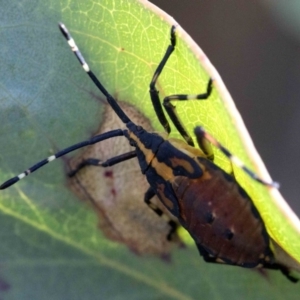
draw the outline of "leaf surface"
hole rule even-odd
[[[172,20],[143,1],[21,1],[2,1],[0,15],[0,55],[1,59],[0,86],[0,142],[1,146],[0,163],[0,182],[14,175],[54,152],[84,139],[97,128],[101,115],[101,105],[95,98],[99,93],[78,64],[56,26],[59,21],[65,22],[91,67],[110,92],[119,99],[135,105],[151,120],[155,129],[161,130],[150,103],[148,91],[148,86],[155,69],[169,43],[169,31]],[[97,228],[97,219],[90,207],[78,201],[65,186],[65,171],[62,163],[56,162],[42,169],[6,191],[1,191],[0,217],[1,235],[0,294],[8,299],[94,299],[100,297],[106,299],[195,299],[214,299],[248,299],[298,299],[299,286],[290,284],[279,272],[270,272],[270,281],[263,279],[257,272],[240,268],[205,264],[194,247],[175,251],[171,263],[166,263],[152,257],[137,257],[124,247],[105,239]],[[214,93],[209,101],[178,103],[177,109],[191,133],[194,125],[202,125],[251,167],[258,168],[253,163],[235,125],[236,121],[228,111],[229,104],[223,100],[225,94],[220,79],[216,77]],[[160,97],[176,93],[199,93],[204,91],[208,78],[215,74],[206,57],[199,54],[192,43],[187,44],[187,38],[178,27],[178,46],[159,80]],[[249,192],[262,214],[271,233],[299,261],[299,234],[279,211],[266,189],[235,168],[236,178]],[[230,163],[216,150],[216,163],[226,170],[230,170]]]

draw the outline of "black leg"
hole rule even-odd
[[[296,277],[292,275],[289,269],[285,267],[281,266],[279,268],[283,275],[285,275],[291,282],[296,283],[299,281],[299,278]]]
[[[155,193],[151,187],[149,187],[149,188],[146,192],[144,197],[144,201],[158,216],[163,217],[167,221],[171,228],[167,236],[167,240],[171,241],[172,239],[173,234],[176,232],[177,226],[176,222],[175,222],[168,217],[164,212],[151,202],[151,200],[155,195]]]
[[[159,120],[161,124],[164,128],[167,133],[170,133],[171,129],[168,121],[163,111],[162,105],[159,96],[159,92],[156,87],[157,80],[163,69],[168,60],[175,48],[176,42],[176,38],[175,31],[176,27],[172,25],[170,35],[170,40],[171,42],[167,49],[165,54],[163,58],[159,64],[156,70],[150,83],[150,95],[154,109]]]
[[[205,154],[206,158],[212,161],[214,161],[214,153],[210,142],[206,139],[204,135],[196,134],[196,139],[199,147],[203,152]]]
[[[267,264],[263,264],[263,268],[264,268],[272,270],[280,270],[283,275],[287,277],[291,282],[296,283],[299,281],[299,278],[293,275],[291,269],[288,268],[288,267],[275,263],[273,264],[269,263],[265,263]]]
[[[168,96],[164,99],[163,104],[170,118],[175,126],[179,132],[189,145],[194,146],[193,140],[187,131],[184,125],[180,119],[176,111],[176,107],[170,102],[174,101],[178,101],[197,100],[204,100],[208,99],[211,94],[212,88],[212,79],[209,79],[208,84],[207,82],[206,92],[201,94],[192,95],[182,94],[172,95]]]
[[[132,151],[114,157],[107,160],[103,162],[100,159],[90,158],[87,159],[82,161],[75,169],[70,171],[68,174],[69,177],[72,177],[79,172],[79,171],[87,166],[109,167],[119,163],[130,159],[136,157],[136,151]]]
[[[199,133],[196,137],[199,148],[202,150],[205,155],[207,159],[211,160],[213,163],[214,159],[214,154],[212,146],[210,142],[206,139],[204,135],[199,135]],[[231,170],[227,172],[235,179],[234,171],[233,166],[233,162],[229,159]]]
[[[209,255],[209,253],[204,249],[202,245],[196,243],[196,245],[201,256],[203,257],[204,261],[211,263],[217,263],[216,260],[216,258]]]
[[[0,189],[5,189],[14,184],[25,177],[37,170],[43,166],[66,154],[86,146],[94,144],[102,141],[108,139],[119,136],[124,136],[124,131],[120,129],[116,129],[118,130],[114,130],[92,137],[91,139],[78,143],[60,151],[53,155],[39,162],[22,173],[10,179],[3,183],[0,187]]]
[[[246,173],[253,179],[258,182],[262,183],[264,185],[276,188],[279,188],[279,184],[277,182],[265,180],[261,178],[247,167],[244,164],[239,158],[235,156],[227,149],[222,145],[206,131],[205,132],[204,128],[199,126],[194,129],[194,133],[197,139],[201,144],[201,141],[205,139],[220,150],[221,150],[224,155],[234,164],[240,168]]]
[[[156,87],[156,85],[158,78],[166,64],[169,58],[175,49],[176,43],[175,26],[172,26],[170,34],[170,40],[171,42],[166,51],[154,74],[150,83],[150,95],[154,109],[159,120],[161,124],[164,128],[167,133],[170,133],[171,129],[162,107],[162,104],[159,97],[159,92]],[[208,99],[211,93],[212,89],[212,79],[210,79],[207,85],[207,89],[205,93],[194,95],[173,95],[169,96],[164,99],[163,104],[170,118],[179,132],[189,145],[194,146],[193,141],[176,112],[176,108],[171,103],[171,101],[189,100],[194,99],[203,100]]]

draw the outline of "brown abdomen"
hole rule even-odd
[[[198,158],[205,169],[204,175],[197,179],[190,179],[186,177],[177,176],[173,184],[173,188],[176,194],[180,208],[181,223],[193,237],[196,243],[208,253],[210,257],[218,258],[226,263],[234,264],[246,267],[254,267],[266,260],[265,256],[270,254],[269,245],[269,239],[263,222],[258,212],[246,192],[238,185],[234,179],[215,165],[205,159]]]

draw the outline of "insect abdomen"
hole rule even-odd
[[[198,157],[198,161],[204,171],[203,176],[193,179],[183,176],[177,176],[173,183],[173,188],[178,200],[178,204],[180,208],[180,221],[192,236],[200,249],[209,257],[218,259],[226,263],[238,265],[245,267],[255,267],[267,261],[272,254],[269,248],[269,239],[263,222],[257,210],[249,197],[246,193],[236,182],[233,178],[215,165],[206,159]]]

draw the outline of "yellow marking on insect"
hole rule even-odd
[[[173,168],[180,166],[182,166],[185,170],[191,174],[194,172],[194,168],[192,166],[188,161],[175,157],[171,158],[170,159],[171,163]]]
[[[216,262],[224,264],[226,264],[226,263],[223,259],[219,258],[216,258]]]
[[[151,149],[147,149],[144,145],[134,133],[130,132],[130,138],[134,140],[136,143],[138,148],[144,153],[147,164],[150,165],[156,170],[157,174],[167,181],[169,181],[174,178],[173,169],[168,166],[164,163],[158,161],[155,155]]]
[[[173,169],[168,166],[164,163],[158,161],[156,157],[154,157],[151,163],[151,166],[156,170],[157,174],[163,178],[167,181],[171,181],[174,178]]]
[[[204,153],[199,149],[191,146],[189,145],[184,141],[174,138],[169,138],[168,141],[177,149],[189,156],[193,158],[198,157],[205,157]]]
[[[157,187],[157,191],[159,195],[161,200],[166,207],[172,210],[174,206],[173,202],[165,196],[165,191],[164,193],[165,185],[163,184],[158,184]]]
[[[141,150],[144,154],[145,155],[145,159],[148,165],[151,163],[155,155],[152,151],[151,149],[147,149],[137,136],[132,132],[130,130],[129,137],[136,142],[137,146],[137,148]]]
[[[201,177],[201,181],[206,180],[210,180],[214,179],[214,175],[201,164],[199,164],[201,169],[203,172],[202,176]]]
[[[198,166],[199,164],[200,168],[203,172],[202,176],[201,177],[201,181],[204,180],[210,180],[214,177],[213,176],[209,170],[207,170],[205,166],[198,161]]]

